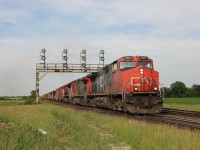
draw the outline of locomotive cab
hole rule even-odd
[[[159,76],[158,72],[154,70],[153,65],[153,60],[145,56],[139,56],[133,57],[129,56],[127,57],[121,58],[119,61],[119,69],[120,73],[117,75],[121,76],[122,84],[123,89],[127,92],[139,93],[142,94],[142,93],[146,94],[150,92],[151,93],[157,93],[159,90]]]

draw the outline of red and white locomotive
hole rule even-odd
[[[62,101],[71,103],[96,107],[105,108],[121,111],[129,112],[133,114],[146,114],[157,113],[161,112],[163,105],[163,101],[160,95],[159,86],[159,73],[154,70],[153,64],[153,60],[145,56],[127,56],[119,59],[110,64],[103,67],[101,71],[88,74],[88,75],[76,80],[61,87],[43,96],[46,99]]]

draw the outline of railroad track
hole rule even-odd
[[[154,121],[162,123],[166,123],[172,125],[174,125],[180,127],[193,129],[198,130],[200,130],[200,120],[192,119],[181,117],[177,117],[169,115],[158,114],[154,115],[148,116],[150,117],[146,119],[149,119],[147,120]]]
[[[91,107],[80,105],[76,105],[68,103],[64,103],[52,101],[47,101],[55,104],[69,107],[76,110],[93,111],[102,114],[113,115],[111,116],[125,117],[125,118],[138,120],[153,123],[161,123],[173,125],[182,128],[187,128],[193,130],[200,130],[200,119],[192,118],[178,117],[173,115],[173,114],[177,114],[188,115],[192,116],[194,111],[179,110],[175,111],[177,109],[172,109],[164,108],[162,112],[163,113],[158,114],[146,115],[135,115],[128,113],[116,111],[105,109],[93,107]],[[195,114],[199,117],[200,112],[195,112]]]
[[[194,111],[183,110],[175,109],[167,108],[163,108],[162,113],[163,114],[172,114],[176,115],[187,116],[191,117],[200,118],[200,112]]]

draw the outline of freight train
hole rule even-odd
[[[54,91],[51,92],[44,95],[43,96],[44,99],[59,101],[67,102],[75,104],[90,106],[115,110],[127,112],[134,114],[145,114],[160,113],[163,107],[163,102],[162,98],[160,94],[159,83],[159,72],[155,70],[154,71],[153,60],[145,56],[125,56],[115,61],[110,64],[105,66],[98,72],[94,72],[60,87]]]

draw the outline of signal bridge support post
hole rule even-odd
[[[39,103],[39,73],[40,72],[36,71],[36,103]]]
[[[39,81],[49,72],[40,72],[36,70],[36,103],[39,103]]]

